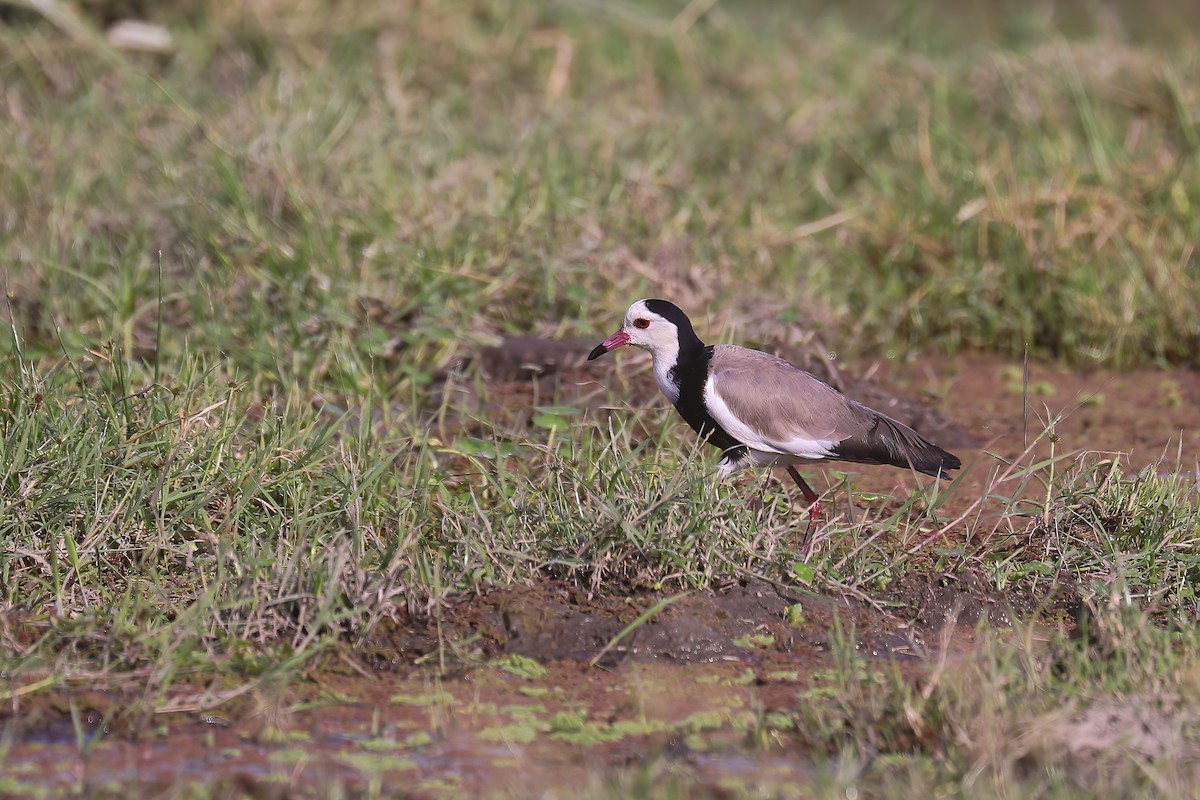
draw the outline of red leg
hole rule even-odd
[[[820,518],[821,506],[818,495],[810,488],[799,473],[794,466],[789,465],[787,469],[789,474],[800,489],[805,499],[810,503],[809,512],[810,521],[814,522]]]
[[[821,513],[821,506],[818,495],[807,484],[794,466],[788,465],[788,472],[801,491],[805,499],[810,503],[809,510],[809,521],[802,540],[801,547],[807,551],[811,535]]]

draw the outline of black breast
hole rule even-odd
[[[721,427],[709,413],[704,403],[704,387],[708,377],[709,364],[713,351],[713,347],[707,346],[690,358],[686,358],[684,352],[670,374],[679,386],[679,397],[675,404],[676,409],[693,430],[710,443],[735,460],[744,456],[747,448]]]

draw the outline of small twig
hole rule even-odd
[[[186,422],[200,417],[223,406],[228,402],[228,397],[210,405],[198,411],[182,415],[135,434],[129,438],[128,443],[131,444],[143,437],[149,435],[169,426],[177,424],[181,425]]]

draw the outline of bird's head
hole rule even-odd
[[[666,358],[668,362],[674,363],[679,352],[681,340],[696,340],[690,321],[678,307],[668,301],[656,299],[644,299],[633,303],[626,312],[622,327],[591,351],[587,360],[593,360],[623,345],[630,345],[649,351],[655,359]]]

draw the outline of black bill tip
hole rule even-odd
[[[591,361],[596,359],[608,352],[608,348],[603,343],[596,346],[589,354],[587,360]]]

